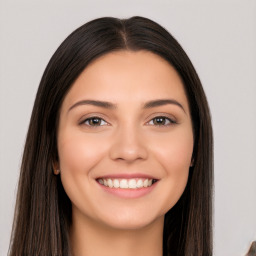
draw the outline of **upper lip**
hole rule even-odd
[[[109,178],[114,179],[114,178],[119,179],[123,179],[121,178],[125,179],[140,178],[150,179],[154,179],[158,180],[158,178],[151,175],[139,173],[120,173],[118,174],[110,174],[99,176],[95,179],[105,179]]]

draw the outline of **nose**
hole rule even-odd
[[[124,128],[124,126],[121,130],[121,128],[115,133],[111,146],[109,153],[112,160],[121,160],[126,162],[129,163],[133,162],[137,160],[143,160],[147,159],[148,155],[148,152],[146,142],[141,134],[136,127],[128,127]]]

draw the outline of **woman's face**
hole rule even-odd
[[[123,229],[133,229],[143,227],[163,218],[165,213],[174,206],[184,191],[187,182],[193,147],[193,137],[192,126],[189,108],[182,82],[177,73],[168,62],[157,55],[146,51],[119,51],[104,55],[90,64],[80,75],[65,98],[60,113],[60,119],[58,131],[58,141],[59,165],[62,183],[66,192],[72,203],[73,219],[77,221],[94,222],[114,228]]]

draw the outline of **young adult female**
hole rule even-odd
[[[133,17],[129,19],[119,19],[108,17],[91,21],[74,31],[60,46],[54,54],[44,72],[36,97],[26,141],[20,177],[12,236],[9,253],[10,256],[31,255],[45,256],[52,255],[95,256],[100,255],[123,256],[140,255],[155,256],[164,255],[207,256],[212,255],[212,201],[213,171],[212,130],[208,104],[198,76],[189,59],[177,41],[163,28],[151,20],[141,17]]]

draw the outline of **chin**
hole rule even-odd
[[[139,212],[133,209],[134,210],[124,210],[118,213],[114,214],[110,214],[106,216],[102,216],[101,222],[105,224],[107,226],[114,229],[123,230],[137,230],[142,229],[148,227],[156,222],[160,221],[164,219],[164,214],[160,215],[156,215],[149,211],[147,212],[143,211],[139,211]]]

